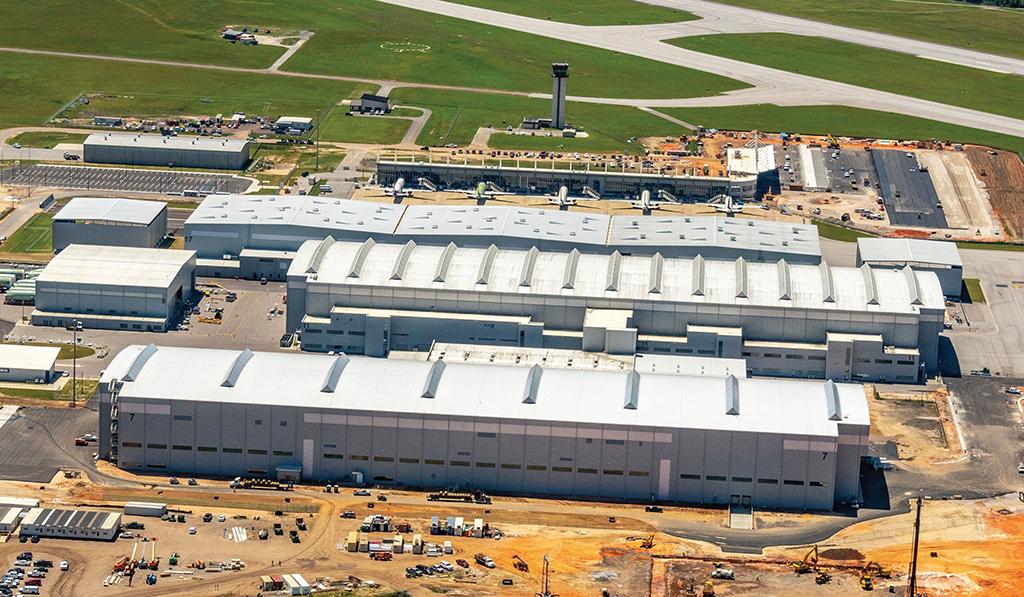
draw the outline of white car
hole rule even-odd
[[[218,515],[217,520],[219,522],[225,522],[226,520],[226,516],[222,514],[220,515]]]
[[[192,526],[193,527],[189,527],[188,531],[189,535],[194,535],[198,532],[197,531],[196,527]]]
[[[62,560],[59,565],[59,569],[62,571],[66,571],[69,570],[69,564],[66,560]]]
[[[18,143],[15,143],[11,146],[16,149],[21,149],[22,146]]]

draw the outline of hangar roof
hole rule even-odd
[[[612,255],[518,249],[469,248],[455,245],[439,246],[330,240],[305,242],[296,253],[287,276],[308,276],[310,287],[325,285],[364,286],[456,290],[474,292],[524,294],[605,299],[623,299],[696,304],[745,305],[865,312],[917,313],[921,307],[944,309],[943,294],[935,272],[796,264],[737,261],[705,260],[701,258],[667,258],[660,255]]]
[[[211,195],[206,198],[186,221],[186,225],[199,224],[270,224],[321,227],[325,229],[325,236],[331,230],[359,230],[369,234],[392,235],[406,207],[399,205],[314,196],[232,195]]]
[[[861,385],[815,381],[698,377],[617,371],[605,371],[436,361],[432,362],[377,358],[133,345],[124,349],[109,363],[100,382],[123,381],[118,400],[123,412],[134,412],[133,398],[210,402],[230,404],[270,404],[310,409],[339,410],[374,416],[404,414],[511,419],[669,428],[710,429],[836,437],[838,423],[869,426],[867,402]],[[726,414],[728,401],[739,414]]]
[[[484,236],[496,236],[531,239],[539,241],[563,241],[578,244],[606,245],[610,217],[605,215],[509,206],[479,206],[457,205],[438,206],[428,205],[409,205],[396,230],[397,235]]]
[[[116,222],[145,225],[152,223],[164,210],[167,206],[166,202],[117,198],[83,197],[72,198],[54,217],[54,221],[81,220]]]
[[[608,245],[614,247],[626,247],[639,245],[713,247],[768,251],[807,255],[821,255],[819,232],[815,225],[715,216],[618,216],[612,217]]]
[[[37,282],[167,288],[178,274],[196,256],[194,251],[72,244],[55,256],[37,278]]]
[[[90,134],[85,141],[84,145],[120,147],[130,147],[154,149],[195,150],[237,153],[247,149],[249,144],[247,140],[225,138],[221,137],[196,137],[178,136],[174,137],[159,135],[105,132]]]
[[[859,238],[857,250],[862,262],[895,263],[904,263],[958,267],[962,267],[963,263],[955,242],[914,239],[877,238]]]
[[[12,369],[46,371],[53,368],[61,348],[57,346],[42,346],[7,344],[0,344],[0,368],[14,370]]]

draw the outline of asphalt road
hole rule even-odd
[[[90,432],[96,433],[98,425],[98,413],[86,407],[73,410],[60,408],[24,407],[20,410],[17,416],[7,423],[0,434],[0,479],[15,480],[43,483],[47,482],[63,467],[81,468],[83,464],[90,465],[94,446],[74,447],[74,437],[81,433]]]

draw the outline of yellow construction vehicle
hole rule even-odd
[[[860,582],[861,588],[868,591],[873,590],[873,583],[874,577],[889,578],[890,574],[881,567],[881,565],[874,561],[869,561],[864,567],[861,572]]]
[[[708,580],[704,584],[702,592],[702,597],[715,597],[716,596],[714,585],[712,581]]]
[[[832,576],[828,573],[819,569],[816,570],[815,582],[816,584],[823,585],[828,583],[832,580]]]
[[[829,147],[837,149],[841,146],[840,145],[836,138],[831,134],[827,134],[828,141],[829,143]]]
[[[801,561],[795,561],[791,563],[791,566],[797,574],[803,574],[813,572],[818,560],[818,546],[815,544],[805,555]]]
[[[528,572],[529,568],[526,562],[518,555],[513,555],[513,564],[514,568],[520,571],[524,572]]]
[[[654,546],[654,533],[644,538],[641,543],[640,547],[644,549],[652,549]]]

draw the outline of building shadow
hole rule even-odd
[[[949,337],[940,334],[938,348],[939,368],[942,375],[946,377],[953,377],[958,378],[962,376],[961,366],[958,359],[955,349]]]

